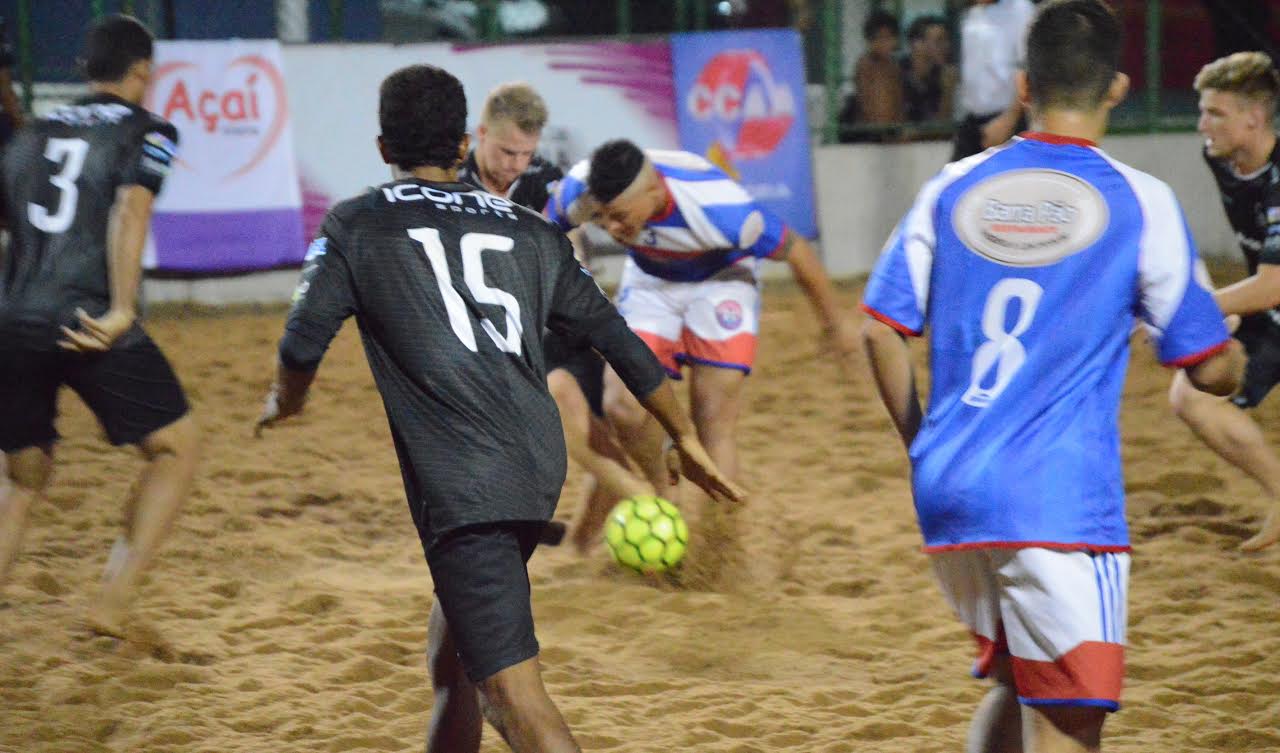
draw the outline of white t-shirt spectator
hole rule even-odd
[[[1029,0],[999,0],[991,4],[973,5],[966,12],[961,23],[961,76],[958,101],[960,115],[988,115],[1004,111],[1014,99],[1014,73],[1025,61],[1027,31],[1036,10]]]

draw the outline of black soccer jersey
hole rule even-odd
[[[535,154],[527,168],[508,190],[505,198],[519,205],[530,209],[535,212],[542,212],[545,207],[556,182],[563,178],[563,172],[554,164]],[[480,178],[479,169],[474,149],[459,168],[458,179],[483,191],[487,191]]]
[[[4,206],[10,223],[11,243],[0,267],[0,321],[21,322],[27,332],[75,322],[74,309],[81,307],[94,317],[109,309],[108,221],[118,187],[139,184],[157,194],[174,158],[178,136],[173,125],[138,106],[111,95],[98,94],[55,109],[17,133],[3,157]]]
[[[1269,164],[1257,173],[1246,177],[1238,176],[1226,160],[1210,158],[1206,153],[1205,158],[1218,184],[1226,213],[1246,258],[1250,275],[1256,273],[1259,263],[1280,264],[1280,140],[1271,153]]]
[[[411,510],[426,547],[448,530],[475,523],[551,519],[566,473],[566,455],[558,412],[545,384],[542,328],[587,337],[638,395],[647,395],[666,378],[662,368],[575,259],[568,239],[538,215],[463,183],[447,184],[408,179],[387,184],[335,206],[310,249],[281,346],[281,362],[294,369],[312,370],[345,318],[354,315],[390,422]]]

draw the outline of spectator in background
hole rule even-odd
[[[863,26],[863,36],[867,49],[856,63],[853,74],[855,90],[851,103],[847,105],[841,119],[844,124],[873,125],[899,124],[906,120],[903,80],[900,66],[895,57],[899,46],[899,24],[897,18],[888,12],[877,10],[869,14]],[[873,133],[869,134],[851,134],[847,140],[870,141],[886,140],[890,133]]]
[[[1026,33],[1035,11],[1030,0],[973,0],[961,23],[961,56],[959,91],[958,95],[961,119],[957,125],[952,160],[958,160],[1008,140],[1025,121],[1015,93],[1014,76],[1024,61]]]
[[[944,18],[936,15],[925,15],[915,18],[908,30],[908,53],[901,63],[905,119],[914,123],[948,120],[952,117],[958,73],[951,61],[951,37]]]

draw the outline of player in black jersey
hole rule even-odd
[[[437,591],[429,629],[431,672],[436,693],[427,751],[465,753],[479,750],[482,712],[515,751],[575,752],[578,748],[541,682],[526,566],[543,526],[552,516],[565,475],[566,456],[556,408],[546,388],[542,328],[588,338],[671,433],[689,478],[723,501],[740,499],[740,492],[712,465],[656,360],[575,260],[569,241],[536,213],[457,181],[457,165],[467,156],[466,105],[461,84],[447,72],[430,66],[410,66],[391,75],[381,87],[379,146],[398,179],[339,204],[330,212],[310,250],[280,349],[280,366],[260,427],[298,412],[326,348],[346,318],[355,316],[388,417],[413,517]]]
[[[548,331],[543,340],[548,385],[560,414],[568,454],[588,475],[589,491],[574,520],[572,541],[579,553],[585,553],[595,540],[603,521],[594,519],[608,512],[615,501],[638,494],[653,494],[653,487],[629,468],[626,454],[602,416],[604,362],[586,341]],[[547,205],[550,191],[563,176],[559,168],[535,154],[549,115],[543,98],[530,86],[523,83],[509,83],[498,86],[488,95],[483,106],[475,146],[459,170],[459,179],[539,213]]]
[[[109,16],[94,25],[87,36],[83,61],[92,94],[37,119],[15,136],[3,158],[3,192],[12,241],[0,265],[0,450],[5,451],[12,488],[0,501],[0,585],[14,560],[31,503],[42,496],[50,479],[55,432],[56,396],[61,385],[71,386],[94,412],[112,444],[136,444],[148,463],[125,508],[125,531],[109,557],[103,594],[89,613],[90,626],[106,634],[123,635],[127,607],[140,573],[151,559],[191,488],[198,441],[185,396],[168,362],[137,321],[141,257],[154,201],[174,156],[178,134],[172,125],[140,107],[151,76],[152,37],[145,27],[128,16]]]
[[[1170,395],[1175,411],[1211,449],[1258,481],[1269,497],[1271,510],[1259,533],[1242,544],[1241,548],[1252,552],[1280,541],[1280,460],[1255,422],[1240,409],[1257,406],[1280,380],[1280,149],[1273,123],[1280,91],[1280,77],[1267,54],[1254,52],[1234,54],[1205,65],[1195,80],[1201,114],[1198,128],[1205,138],[1204,156],[1220,189],[1224,207],[1246,259],[1250,277],[1214,292],[1217,302],[1226,314],[1243,317],[1236,335],[1244,344],[1249,358],[1242,389],[1231,402],[1195,390],[1182,372],[1175,377]]]

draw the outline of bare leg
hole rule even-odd
[[[466,676],[458,656],[444,615],[437,600],[433,605],[428,628],[428,654],[429,670],[434,693],[434,701],[427,739],[426,753],[479,753],[482,734],[482,718],[477,689]]]
[[[582,753],[566,723],[547,693],[542,681],[539,660],[535,657],[501,671],[479,683],[482,710],[485,717],[497,730],[515,753]]]
[[[0,488],[0,592],[8,581],[10,571],[20,549],[22,537],[26,527],[31,505],[37,499],[42,497],[50,479],[52,470],[52,446],[26,448],[5,455],[8,483]]]
[[[1246,473],[1262,486],[1270,504],[1270,513],[1260,532],[1241,546],[1250,551],[1263,548],[1280,541],[1280,459],[1267,443],[1261,430],[1248,414],[1225,399],[1195,390],[1183,372],[1177,372],[1170,390],[1170,401],[1176,415],[1187,424],[1206,445],[1225,460]]]
[[[665,496],[668,492],[669,475],[663,450],[666,437],[664,430],[629,391],[611,367],[607,367],[605,372],[604,395],[605,412],[619,439],[630,457],[636,461],[645,477],[658,495]]]
[[[993,664],[990,676],[994,683],[978,706],[971,723],[966,743],[966,753],[1023,753],[1022,713],[1014,687],[1008,656],[997,657]]]
[[[691,371],[691,391],[692,417],[700,441],[716,464],[729,478],[737,480],[739,476],[738,455],[736,443],[736,427],[739,416],[746,375],[739,370],[705,365],[694,365]]]
[[[721,588],[743,580],[743,574],[750,565],[743,546],[745,539],[742,530],[745,507],[740,505],[717,505],[695,488],[689,491],[697,497],[686,497],[685,504],[691,508],[696,498],[701,513],[698,524],[694,529],[690,550],[697,553],[685,566],[683,578],[687,586]],[[736,441],[736,427],[740,410],[745,374],[737,370],[696,364],[691,371],[691,396],[692,418],[700,440],[710,456],[729,478],[738,480],[740,471]]]
[[[88,619],[90,628],[101,633],[123,637],[125,617],[141,574],[154,557],[162,540],[171,527],[191,488],[198,454],[197,432],[193,419],[188,415],[146,437],[139,446],[148,462],[130,499],[126,502],[124,534],[116,543],[107,564],[101,596],[90,608]]]
[[[1098,753],[1101,749],[1101,733],[1107,711],[1097,708],[1073,706],[1051,707],[1028,707],[1023,708],[1023,742],[1028,753]]]

